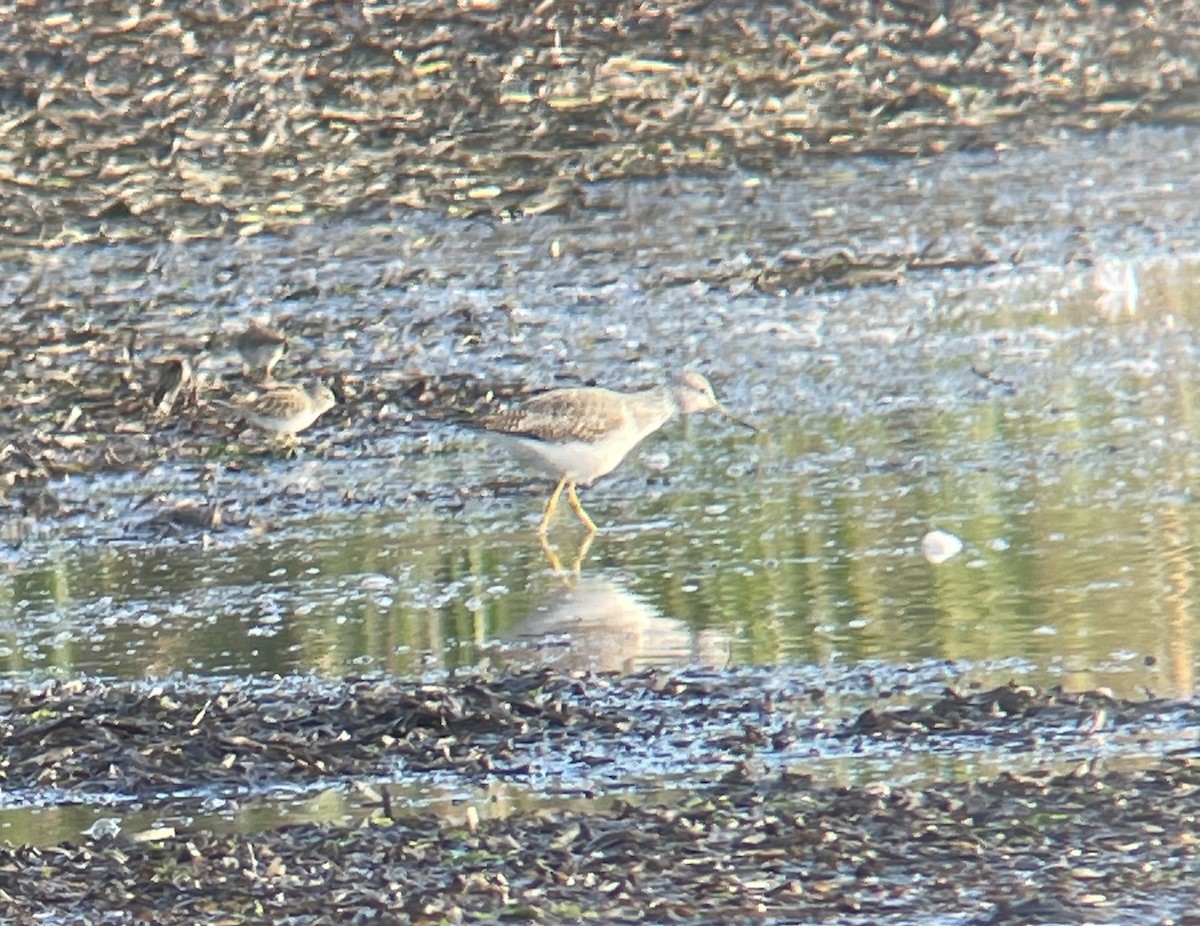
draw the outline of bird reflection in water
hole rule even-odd
[[[595,538],[596,534],[592,532],[585,535],[577,549],[570,570],[565,570],[556,550],[550,544],[545,534],[539,534],[542,549],[549,563],[551,570],[559,576],[571,575],[579,578],[582,564],[585,560]]]
[[[506,658],[564,669],[630,673],[652,667],[679,667],[687,665],[726,667],[731,657],[731,642],[727,634],[719,630],[697,630],[681,620],[664,616],[658,609],[625,588],[619,581],[591,574],[559,586],[543,603],[505,635],[505,642],[516,645],[506,651]]]

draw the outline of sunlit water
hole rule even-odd
[[[761,426],[758,436],[701,416],[667,426],[583,497],[602,530],[571,573],[583,533],[565,507],[550,534],[563,571],[553,569],[533,530],[550,485],[453,424],[394,417],[368,423],[333,414],[308,435],[296,460],[257,458],[240,468],[218,466],[208,491],[229,505],[225,528],[146,539],[147,496],[201,497],[195,465],[167,461],[136,477],[77,479],[52,486],[64,502],[106,499],[105,515],[46,525],[6,557],[0,577],[0,671],[12,681],[83,672],[107,678],[386,673],[408,677],[442,669],[541,663],[626,672],[653,666],[898,666],[952,660],[958,672],[990,683],[1015,678],[1082,688],[1106,684],[1121,694],[1193,695],[1196,669],[1197,415],[1192,397],[1200,338],[1200,180],[1190,164],[1200,150],[1200,133],[1142,130],[1106,140],[1074,140],[1048,152],[797,167],[781,178],[694,180],[592,192],[612,210],[574,220],[545,216],[510,225],[434,222],[427,216],[345,230],[345,247],[303,230],[278,250],[316,266],[326,293],[287,310],[295,318],[327,318],[337,334],[304,347],[312,361],[359,367],[382,382],[412,373],[474,373],[482,379],[649,385],[688,365],[708,371],[728,405]],[[825,292],[761,292],[737,271],[798,253],[887,249],[995,258],[982,267],[911,273],[897,285]],[[165,267],[190,271],[197,329],[240,323],[280,282],[267,240],[227,246],[256,261],[240,312],[206,310],[209,243],[170,251]],[[410,288],[351,293],[397,258],[415,275]],[[961,553],[935,566],[922,553],[922,536],[935,528],[962,539]],[[89,255],[88,274],[104,273],[110,253]],[[468,316],[472,336],[439,320]],[[333,321],[354,315],[353,339]]]

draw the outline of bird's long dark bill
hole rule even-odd
[[[758,427],[748,421],[738,417],[732,413],[722,405],[718,405],[717,410],[726,418],[732,422],[744,428],[756,433],[760,430]]]

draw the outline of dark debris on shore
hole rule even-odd
[[[813,709],[814,693],[768,693],[759,688],[750,672],[684,678],[653,673],[629,677],[566,674],[550,670],[427,684],[384,679],[320,683],[288,678],[274,683],[241,682],[220,687],[155,684],[130,686],[81,679],[8,692],[0,729],[5,748],[2,769],[5,787],[31,793],[49,786],[78,795],[123,793],[151,806],[202,787],[236,789],[252,782],[294,783],[345,782],[353,778],[449,772],[468,780],[526,776],[547,748],[565,768],[583,777],[598,755],[614,756],[654,741],[698,747],[726,768],[758,755],[813,756],[824,746],[854,753],[883,744],[909,749],[1045,750],[1107,734],[1200,726],[1200,705],[1163,699],[1120,700],[1101,692],[1074,693],[1014,684],[976,693],[947,689],[941,697],[906,707],[880,703],[835,722]]]
[[[68,682],[7,692],[2,720],[5,792],[32,796],[45,787],[84,800],[100,787],[149,805],[175,806],[173,794],[319,781],[335,786],[352,778],[452,771],[468,780],[521,778],[523,757],[585,745],[592,757],[665,732],[684,754],[686,733],[713,738],[714,716],[743,731],[736,743],[715,739],[702,747],[723,757],[723,770],[689,780],[675,798],[618,792],[594,807],[519,811],[503,819],[454,823],[385,801],[356,824],[292,825],[249,835],[222,835],[197,827],[89,837],[71,845],[0,848],[0,911],[15,924],[42,922],[34,912],[53,909],[61,923],[102,923],[118,912],[158,923],[233,922],[670,922],[907,922],[937,914],[968,916],[963,922],[1105,922],[1154,915],[1156,922],[1195,923],[1194,888],[1200,873],[1200,756],[1187,749],[1132,770],[1106,770],[1102,761],[924,786],[831,786],[770,757],[802,740],[883,740],[908,749],[911,738],[980,741],[1016,755],[1034,739],[1087,740],[1099,729],[1137,733],[1162,722],[1195,727],[1195,704],[1160,700],[1124,701],[1102,692],[1076,694],[1012,685],[986,691],[949,691],[920,705],[872,708],[833,724],[803,721],[820,710],[811,692],[763,694],[748,678],[651,674],[628,678],[538,672],[433,683],[371,681],[234,686]]]
[[[1200,806],[1200,764],[1179,761],[1137,772],[1018,776],[932,788],[816,787],[786,772],[759,780],[727,780],[675,802],[623,803],[598,812],[536,813],[450,828],[430,817],[372,818],[357,826],[297,825],[253,835],[180,833],[144,840],[107,837],[76,846],[0,848],[0,909],[15,926],[46,922],[32,911],[56,910],[57,923],[103,923],[120,914],[159,924],[264,922],[305,924],[482,922],[725,923],[779,922],[912,923],[943,915],[967,923],[1196,923],[1195,886],[1200,873],[1195,832]]]
[[[581,2],[262,3],[138,4],[61,0],[16,6],[1,29],[0,139],[11,154],[0,170],[8,191],[5,220],[7,245],[53,245],[86,239],[246,235],[312,220],[314,215],[378,205],[506,216],[578,209],[584,183],[730,168],[770,171],[778,159],[802,154],[913,153],[1031,141],[1060,125],[1094,131],[1128,121],[1194,120],[1200,44],[1194,3],[979,4],[682,2],[612,5]]]

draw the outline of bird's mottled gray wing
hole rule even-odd
[[[478,420],[478,425],[490,431],[550,442],[559,442],[571,440],[594,443],[626,422],[627,412],[621,396],[608,390],[591,388],[570,388],[556,390],[532,397],[518,406],[494,411]]]

